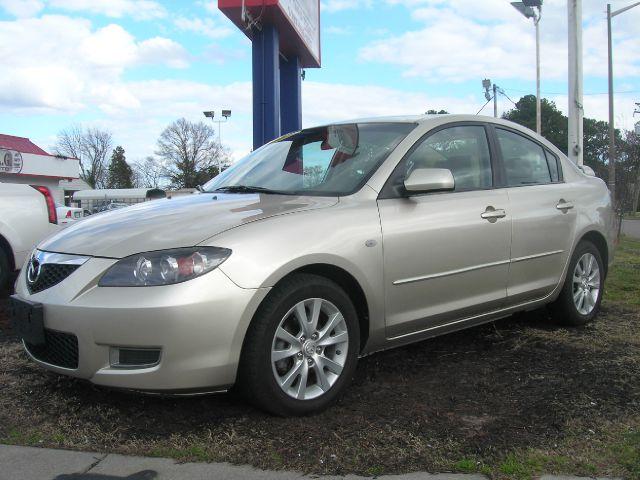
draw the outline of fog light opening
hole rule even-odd
[[[109,356],[111,368],[128,369],[140,369],[149,368],[159,365],[161,353],[161,348],[142,348],[120,347],[111,347]]]

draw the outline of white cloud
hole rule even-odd
[[[38,14],[44,7],[43,1],[39,0],[0,0],[0,7],[15,17],[29,17]]]
[[[0,78],[0,104],[5,109],[40,111],[74,112],[88,105],[98,105],[106,109],[135,103],[135,98],[130,95],[122,84],[121,78],[125,69],[140,64],[160,64],[172,67],[185,67],[188,63],[188,55],[180,45],[169,39],[159,37],[138,41],[119,25],[108,25],[97,30],[92,29],[91,21],[57,15],[46,15],[39,18],[20,19],[9,22],[0,22],[0,54],[4,63],[3,74]]]
[[[231,34],[233,30],[226,25],[222,25],[218,22],[208,17],[203,18],[197,17],[193,18],[177,17],[174,22],[175,24],[180,30],[189,31],[200,34],[213,39],[223,38]]]
[[[368,8],[372,6],[373,0],[324,0],[321,4],[321,8],[323,12],[332,13],[338,12],[344,10],[351,9]]]
[[[165,17],[167,12],[164,7],[155,1],[149,0],[49,0],[49,6],[70,11],[96,14],[103,15],[114,18],[131,17],[138,19],[152,19]]]
[[[469,0],[385,0],[387,4],[407,7],[413,20],[423,24],[411,30],[370,43],[360,51],[360,60],[386,63],[399,66],[405,76],[422,77],[435,82],[463,81],[488,77],[499,79],[518,79],[533,80],[535,73],[535,40],[532,22],[523,18],[506,0],[485,0],[480,8],[470,8]],[[566,0],[546,0],[541,24],[543,78],[563,81],[567,75],[567,15]],[[606,24],[603,11],[605,2],[598,0],[584,0],[584,71],[587,76],[606,77]],[[614,31],[615,41],[616,75],[621,78],[640,75],[640,39],[637,35],[636,26],[640,20],[640,9],[628,13],[626,18],[617,17]]]

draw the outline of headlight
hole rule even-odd
[[[120,260],[103,275],[99,282],[99,287],[161,286],[183,282],[200,276],[216,268],[226,260],[232,252],[228,249],[215,247],[191,247],[142,253],[133,255]]]

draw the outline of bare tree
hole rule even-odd
[[[163,186],[164,175],[166,168],[162,163],[152,156],[148,156],[143,163],[139,163],[132,166],[134,171],[134,182],[137,187],[144,188],[159,188]]]
[[[620,189],[625,193],[626,201],[623,205],[626,210],[636,213],[640,206],[640,136],[631,130],[624,133],[624,140],[620,146],[621,154],[619,158],[617,167],[620,173]]]
[[[169,181],[172,188],[193,188],[204,183],[218,174],[219,166],[224,164],[227,160],[228,156],[223,147],[215,141],[215,133],[212,127],[202,122],[194,123],[182,118],[169,125],[162,133],[158,141],[156,155],[165,163],[164,175]]]
[[[109,131],[92,128],[84,129],[77,125],[61,131],[58,135],[57,141],[53,151],[57,154],[80,159],[81,178],[87,182],[92,188],[105,188],[107,177],[107,158],[112,149],[112,135]]]

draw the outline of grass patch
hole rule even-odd
[[[628,471],[630,479],[640,479],[640,431],[626,433],[623,437],[622,441],[611,446],[611,450],[616,461]]]
[[[462,459],[455,463],[453,468],[456,471],[464,473],[474,473],[478,471],[478,464],[475,460],[467,459]]]
[[[605,301],[636,307],[640,307],[640,240],[632,239],[624,236],[616,250],[613,267],[609,273],[605,286]]]

